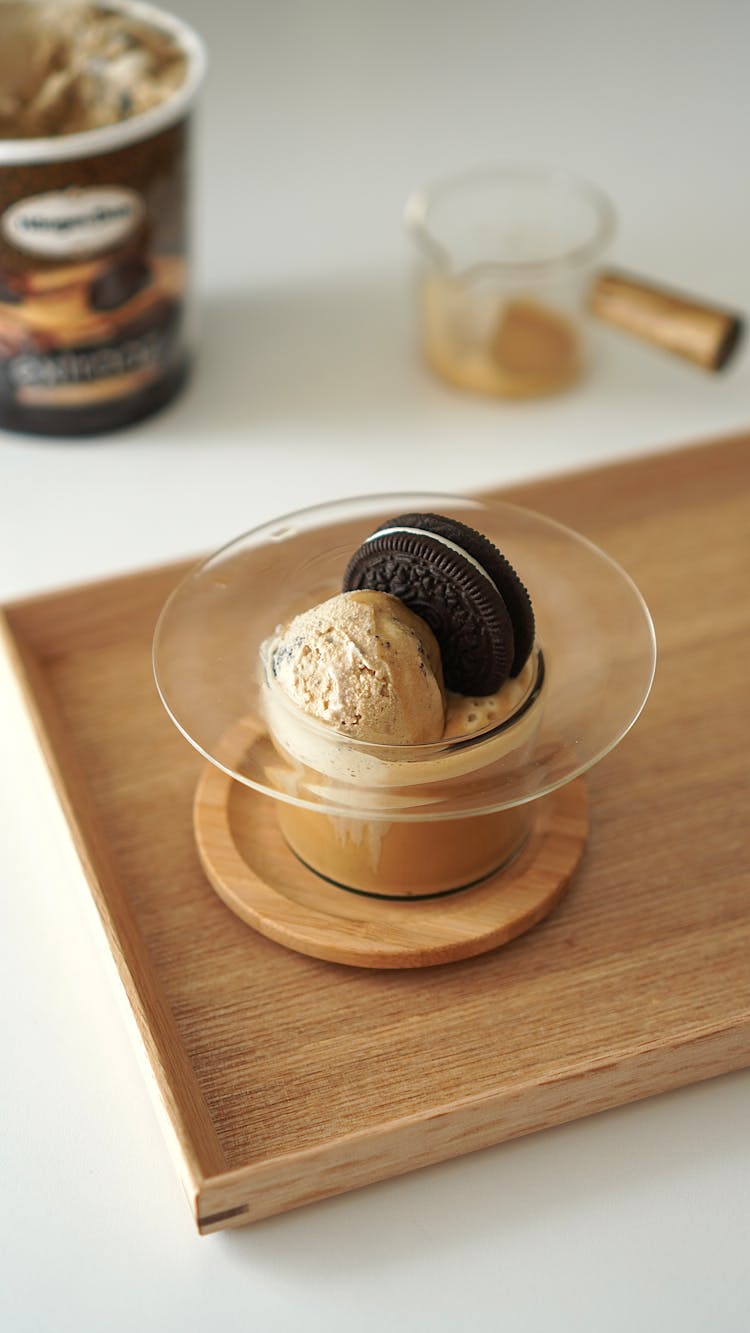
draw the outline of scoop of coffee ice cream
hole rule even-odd
[[[439,741],[444,733],[445,701],[440,653],[433,633],[425,621],[394,596],[374,591],[342,593],[295,617],[270,643],[267,659],[276,686],[306,715],[321,721],[347,736],[376,744],[411,745]]]

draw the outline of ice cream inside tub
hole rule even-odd
[[[187,64],[185,56],[172,34],[113,6],[83,3],[79,0],[0,0],[0,138],[33,138],[72,134],[114,124],[154,108],[173,94],[185,80]]]

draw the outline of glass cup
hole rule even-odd
[[[530,398],[558,392],[575,384],[590,363],[584,306],[594,270],[614,233],[615,217],[611,203],[598,188],[563,172],[520,166],[472,172],[417,189],[406,202],[405,221],[419,256],[418,284],[423,346],[427,362],[440,377],[462,389],[508,398]]]
[[[544,659],[538,648],[517,681],[507,682],[500,718],[470,735],[451,735],[436,743],[411,746],[364,744],[301,715],[276,686],[266,658],[263,662],[262,704],[272,742],[280,755],[296,770],[298,786],[316,794],[320,808],[281,803],[276,815],[286,842],[305,865],[339,886],[382,897],[431,896],[471,885],[496,872],[517,854],[530,831],[532,808],[527,804],[460,817],[462,808],[471,807],[477,786],[502,781],[503,772],[529,762],[543,707]]]
[[[414,898],[460,889],[503,867],[520,850],[541,808],[542,798],[579,776],[611,750],[633,724],[649,693],[655,665],[654,627],[640,594],[622,569],[583,537],[539,514],[510,505],[436,494],[396,494],[339,501],[294,513],[252,530],[198,565],[175,590],[162,610],[153,638],[156,685],[171,719],[206,759],[239,782],[265,796],[290,849],[337,893],[343,888],[378,896]],[[266,642],[280,624],[338,591],[348,559],[366,537],[396,513],[442,512],[484,533],[501,548],[526,583],[536,612],[537,640],[527,667],[502,696],[501,710],[478,731],[419,746],[374,745],[346,737],[302,714],[274,687],[266,665]]]

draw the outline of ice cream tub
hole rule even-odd
[[[192,112],[205,70],[205,52],[200,38],[182,21],[150,5],[128,0],[104,0],[100,3],[33,3],[29,0],[0,0],[0,427],[52,436],[91,435],[128,425],[167,404],[184,382],[189,359],[189,144]]]

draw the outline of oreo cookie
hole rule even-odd
[[[446,686],[457,693],[482,695],[496,692],[508,676],[518,675],[528,658],[534,641],[534,617],[529,596],[514,569],[489,539],[459,521],[439,514],[401,514],[381,525],[353,555],[344,574],[343,591],[367,588],[388,592],[400,598],[430,625],[440,645]]]

